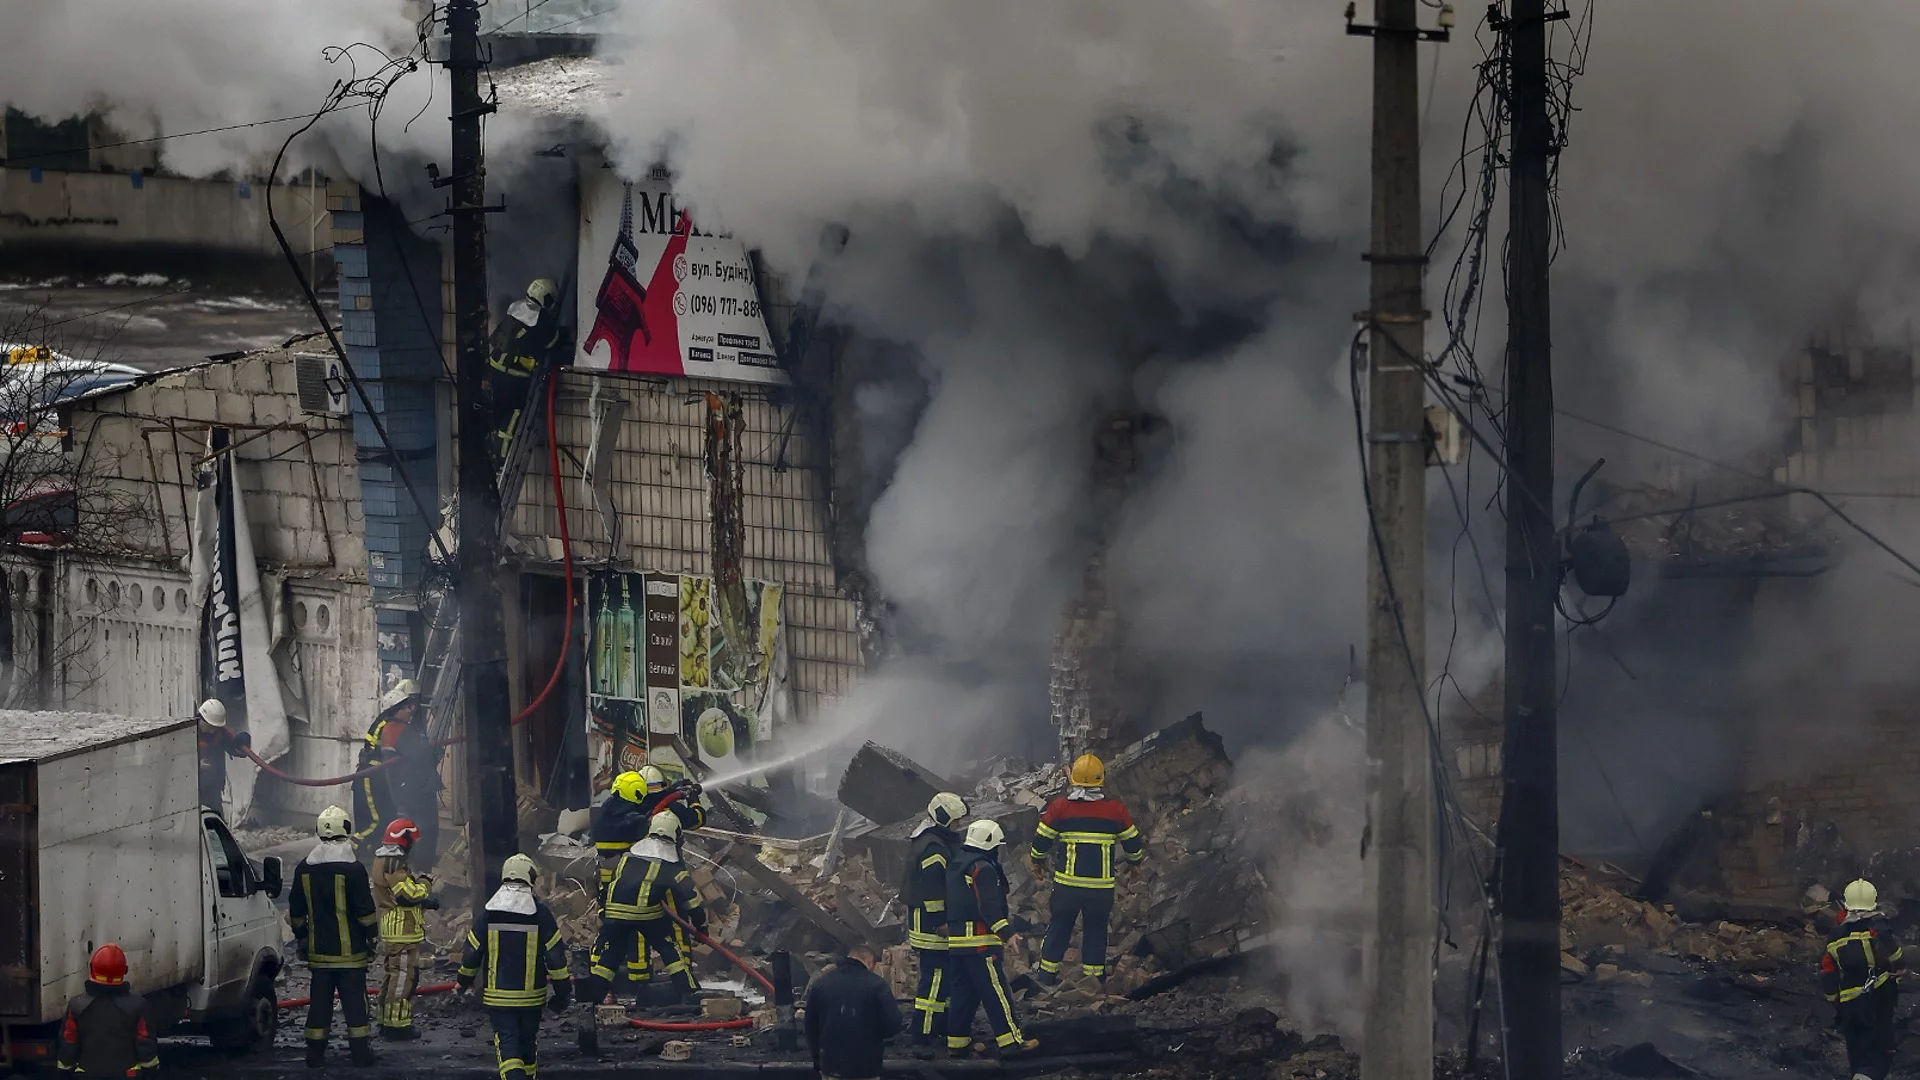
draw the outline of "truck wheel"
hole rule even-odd
[[[271,1048],[277,1027],[279,1010],[277,1000],[270,994],[263,994],[256,991],[249,999],[243,1015],[223,1022],[213,1028],[210,1034],[212,1043],[217,1049],[238,1053],[260,1052]]]

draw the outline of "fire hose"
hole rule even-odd
[[[546,409],[548,456],[562,544],[565,592],[563,638],[560,650],[546,684],[528,704],[511,718],[511,724],[518,725],[546,702],[561,680],[573,636],[575,594],[574,573],[568,515],[560,473],[555,426],[555,406],[558,378],[550,373],[547,378]],[[398,763],[398,758],[379,762],[344,776],[329,778],[302,778],[286,773],[261,757],[249,746],[242,746],[243,753],[263,772],[285,782],[304,787],[329,787],[349,784]],[[456,737],[436,742],[434,746],[442,748],[463,742],[464,738]]]

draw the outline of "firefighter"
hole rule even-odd
[[[1885,1080],[1896,1048],[1895,1008],[1898,994],[1897,979],[1905,970],[1903,952],[1886,919],[1878,911],[1877,888],[1867,880],[1859,879],[1847,885],[1842,895],[1846,913],[1831,932],[1820,966],[1820,979],[1826,999],[1836,1007],[1836,1026],[1845,1039],[1849,1065],[1855,1080]]]
[[[942,791],[927,804],[926,819],[908,837],[913,844],[901,897],[908,919],[907,943],[915,951],[919,972],[914,1004],[916,1014],[912,1037],[917,1053],[930,1053],[945,1031],[949,978],[947,974],[947,871],[960,846],[961,838],[952,827],[969,812],[966,803],[956,794]]]
[[[706,810],[700,801],[702,789],[698,783],[684,778],[669,785],[663,770],[649,764],[639,771],[646,782],[648,794],[641,804],[642,820],[650,823],[653,817],[663,810],[670,810],[678,820],[680,827],[675,836],[676,849],[684,862],[684,831],[704,827],[707,820]],[[690,957],[692,946],[684,930],[677,922],[670,927],[681,953]],[[652,977],[642,948],[636,963],[636,979],[643,980]]]
[[[975,1010],[984,1008],[1002,1058],[1033,1052],[1038,1040],[1025,1040],[1017,1022],[1003,966],[1004,948],[1018,946],[1021,939],[1010,919],[1006,879],[997,855],[1005,840],[1004,831],[994,820],[981,818],[972,822],[946,875],[948,950],[947,974],[951,981],[946,1027],[949,1056],[961,1058],[972,1052],[972,1022]]]
[[[227,726],[227,712],[223,703],[210,697],[198,707],[197,739],[199,788],[201,805],[216,812],[222,812],[226,779],[226,758],[241,758],[251,746],[251,733],[230,731]]]
[[[543,1005],[559,1014],[571,1004],[572,984],[564,942],[552,911],[533,894],[538,868],[530,857],[516,853],[502,864],[501,883],[470,930],[457,981],[463,994],[480,981],[480,996],[494,1030],[500,1080],[533,1080],[537,1073],[537,1037]]]
[[[430,876],[412,871],[408,856],[421,835],[418,826],[408,818],[397,818],[384,831],[382,846],[376,849],[372,881],[375,902],[380,914],[380,951],[383,970],[378,1017],[381,1037],[403,1041],[419,1037],[412,1023],[413,1001],[419,985],[420,951],[424,939],[425,911],[439,909],[440,901],[431,896],[432,882]]]
[[[353,823],[345,810],[331,805],[317,816],[318,845],[296,866],[291,881],[289,912],[299,954],[311,971],[310,1001],[306,1027],[306,1060],[309,1067],[323,1067],[336,990],[346,1019],[351,1061],[354,1066],[374,1065],[367,997],[367,974],[376,925],[380,920],[366,867],[358,861],[352,843]]]
[[[378,715],[367,731],[355,771],[365,771],[377,765],[382,768],[355,781],[353,788],[355,799],[354,812],[360,828],[353,838],[358,851],[368,854],[387,822],[405,816],[421,828],[421,842],[415,845],[417,857],[430,866],[434,846],[429,827],[437,831],[438,764],[418,708],[418,685],[411,679],[401,679],[380,698]]]
[[[608,795],[593,812],[591,833],[599,858],[599,899],[603,908],[619,861],[635,843],[645,838],[650,817],[642,809],[649,787],[644,775],[648,771],[660,776],[658,768],[648,766],[640,771],[626,771],[615,777]],[[646,964],[643,944],[636,938],[633,953],[620,967],[613,978],[616,993],[625,990],[631,983],[650,981],[650,967]]]
[[[1036,828],[1029,856],[1034,877],[1045,880],[1051,870],[1053,886],[1048,927],[1037,966],[1037,980],[1050,985],[1058,984],[1060,969],[1078,918],[1082,925],[1081,961],[1083,972],[1105,988],[1108,927],[1114,905],[1116,869],[1121,865],[1120,854],[1130,867],[1144,861],[1143,839],[1124,805],[1104,793],[1105,770],[1100,758],[1088,753],[1072,762],[1068,792],[1047,805]]]
[[[84,1076],[125,1078],[153,1074],[159,1067],[157,1046],[146,1001],[126,984],[128,965],[124,951],[115,943],[104,944],[93,952],[84,993],[68,1002],[57,1049],[58,1069]]]
[[[652,817],[647,835],[619,862],[603,913],[602,927],[591,956],[591,980],[583,1000],[598,1005],[603,999],[613,976],[612,963],[633,954],[636,937],[660,955],[669,989],[669,1003],[691,1000],[699,988],[691,968],[691,952],[683,948],[672,917],[675,912],[705,933],[706,915],[676,846],[681,826],[675,814],[664,810]]]
[[[509,305],[508,316],[497,325],[491,341],[487,387],[495,429],[492,442],[496,472],[504,463],[521,413],[525,408],[535,378],[542,370],[562,359],[567,344],[560,314],[560,292],[554,280],[543,278],[530,281],[524,298]]]

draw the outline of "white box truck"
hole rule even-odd
[[[281,922],[274,901],[281,890],[282,867],[276,858],[255,865],[246,860],[220,816],[198,804],[196,729],[192,719],[140,719],[95,714],[0,711],[0,1027],[6,1063],[47,1057],[68,999],[82,993],[95,947],[115,941],[127,952],[131,984],[149,999],[159,1030],[199,1031],[236,1050],[270,1046],[277,1013],[275,982],[280,971]]]

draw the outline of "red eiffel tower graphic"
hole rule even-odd
[[[633,235],[631,182],[625,185],[620,231],[610,251],[608,267],[596,298],[596,317],[584,347],[589,354],[603,340],[609,347],[608,370],[681,375],[683,370],[676,315],[673,304],[679,285],[672,272],[673,260],[685,251],[691,221],[683,211],[675,222],[674,232],[655,266],[646,269],[651,281],[644,287],[640,282],[639,251]]]

